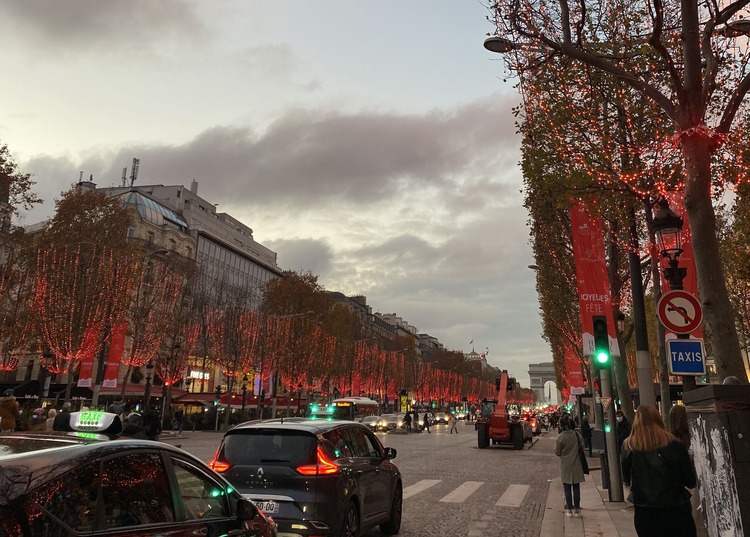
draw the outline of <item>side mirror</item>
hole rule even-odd
[[[257,507],[252,501],[245,498],[239,498],[237,505],[237,511],[238,519],[244,521],[248,521],[253,520],[257,517],[259,512]]]
[[[384,452],[385,458],[390,460],[395,458],[397,454],[397,450],[394,448],[390,447],[386,447]]]

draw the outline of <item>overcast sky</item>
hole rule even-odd
[[[512,81],[505,81],[501,60],[481,47],[486,34],[493,31],[486,7],[479,0],[301,0],[294,2],[247,0],[179,1],[153,0],[0,0],[0,59],[5,77],[0,89],[0,142],[7,144],[22,171],[34,174],[36,192],[46,203],[20,218],[22,226],[52,216],[56,197],[78,180],[81,171],[101,187],[121,185],[122,169],[141,159],[137,185],[199,183],[199,194],[252,228],[257,241],[277,252],[280,268],[314,272],[325,289],[365,295],[374,312],[396,313],[423,332],[438,338],[449,350],[488,352],[488,362],[513,373],[528,387],[528,363],[552,361],[542,337],[526,214],[522,204],[519,142],[511,108],[519,101]]]

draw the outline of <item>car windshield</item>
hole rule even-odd
[[[317,440],[312,434],[301,431],[279,429],[246,429],[227,434],[224,440],[223,456],[228,462],[234,465],[280,464],[294,466],[305,464],[314,457]]]

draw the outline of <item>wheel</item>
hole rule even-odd
[[[359,517],[356,505],[352,502],[350,502],[345,514],[340,536],[343,537],[359,537]]]
[[[511,440],[513,445],[513,449],[518,450],[523,449],[524,444],[523,431],[521,427],[517,425],[513,425],[511,429]]]
[[[381,533],[388,536],[398,534],[401,526],[403,506],[403,495],[401,483],[398,483],[393,497],[389,520],[379,526]]]
[[[489,434],[488,428],[489,428],[487,424],[478,424],[477,430],[478,432],[478,449],[484,449],[488,448],[490,444]]]

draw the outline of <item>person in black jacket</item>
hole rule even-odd
[[[696,537],[696,528],[693,519],[688,489],[697,486],[697,476],[686,446],[666,430],[658,410],[652,405],[641,405],[637,410],[629,437],[625,440],[621,457],[623,482],[631,488],[628,500],[634,504],[634,526],[639,537]]]
[[[631,425],[629,421],[625,415],[621,410],[617,410],[616,415],[616,431],[618,447],[619,453],[622,453],[623,444],[626,438],[630,435],[631,431]]]

